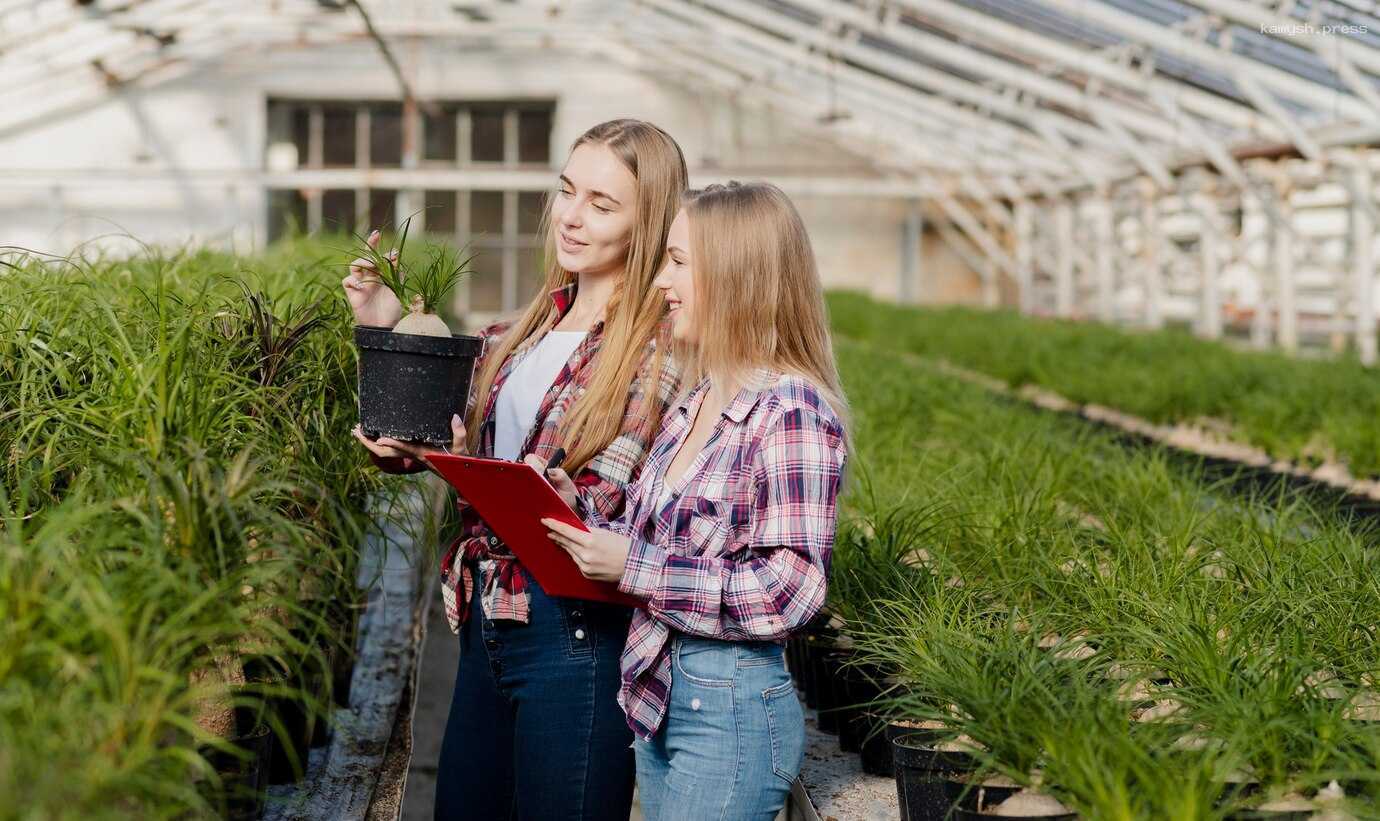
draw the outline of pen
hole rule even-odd
[[[564,448],[558,448],[546,465],[545,471],[549,471],[559,466],[565,458],[566,452]]]

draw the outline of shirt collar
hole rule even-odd
[[[558,319],[566,314],[573,304],[578,288],[578,283],[574,282],[548,292],[549,297],[558,314]]]
[[[558,324],[573,306],[578,289],[578,282],[571,283],[548,292],[548,296],[557,313],[556,318],[552,325]],[[589,338],[593,338],[600,333],[606,321],[602,318],[594,322],[588,334]]]
[[[721,413],[735,424],[741,424],[758,403],[766,387],[774,383],[781,373],[767,368],[757,368],[749,373],[745,384],[725,407]],[[688,416],[692,406],[698,407],[703,401],[708,389],[708,378],[704,378],[678,406],[681,413]]]

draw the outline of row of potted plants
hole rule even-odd
[[[877,739],[888,739],[905,819],[971,814],[1102,818],[1363,817],[1376,814],[1380,651],[1372,636],[1380,617],[1374,531],[1274,487],[1247,497],[1225,493],[1197,467],[1158,450],[1130,448],[1109,433],[1009,402],[897,353],[841,339],[836,346],[856,417],[854,474],[832,567],[831,619],[791,647],[793,670],[844,746],[858,745],[870,771],[886,770]]]
[[[1301,359],[1270,351],[1244,351],[1227,343],[1196,338],[1185,329],[1138,331],[1092,322],[1030,317],[1006,310],[988,311],[960,307],[914,308],[876,301],[856,292],[831,293],[830,308],[836,334],[950,363],[991,376],[1012,387],[1038,386],[1076,403],[1106,406],[1157,424],[1182,424],[1198,430],[1202,436],[1238,442],[1261,449],[1272,457],[1310,467],[1326,464],[1344,467],[1356,479],[1380,477],[1380,431],[1372,422],[1380,413],[1380,372],[1364,366],[1351,354],[1332,359]]]
[[[258,817],[267,784],[300,778],[311,747],[326,740],[332,706],[347,703],[357,620],[364,603],[356,583],[359,543],[373,526],[370,503],[403,491],[396,483],[384,484],[347,439],[357,415],[351,317],[337,296],[344,255],[326,243],[299,241],[254,259],[207,251],[144,252],[122,259],[80,256],[57,260],[19,251],[0,256],[0,625],[0,817],[184,817],[190,813]]]

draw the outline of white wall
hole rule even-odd
[[[397,87],[371,42],[228,58],[216,66],[150,90],[119,92],[96,108],[0,140],[0,243],[63,252],[98,235],[127,231],[143,240],[166,243],[207,242],[247,250],[263,243],[267,209],[260,181],[267,97],[396,99]],[[678,139],[694,174],[733,175],[747,180],[779,176],[881,177],[867,158],[778,112],[749,108],[720,94],[624,67],[597,54],[487,49],[425,41],[403,44],[397,51],[421,95],[470,100],[531,97],[557,100],[552,157],[559,163],[571,141],[589,125],[617,116],[633,116],[656,122]],[[901,231],[907,204],[897,199],[796,196],[810,230],[827,284],[895,295],[901,267]]]

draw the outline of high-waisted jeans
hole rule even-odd
[[[548,597],[528,574],[531,597],[528,624],[486,620],[475,594],[460,635],[460,660],[437,772],[435,818],[439,821],[561,821],[627,821],[633,785],[632,734],[615,699],[620,682],[619,659],[626,640],[631,611],[625,607]]]
[[[647,821],[771,821],[779,812],[802,765],[804,750],[803,712],[785,664],[782,646],[767,642],[730,642],[677,636],[672,647],[672,685],[667,719],[651,741],[638,740],[634,745],[641,806]]]

